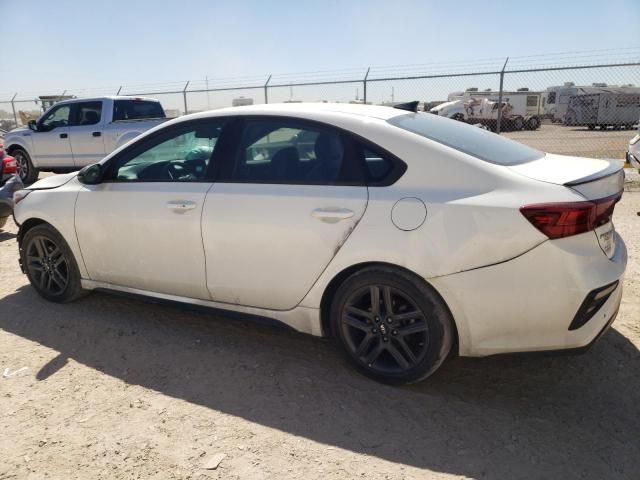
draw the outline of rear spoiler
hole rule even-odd
[[[603,178],[618,174],[622,169],[624,178],[624,173],[623,164],[615,160],[609,160],[609,164],[606,168],[588,176],[565,183],[564,185],[570,187],[579,185],[591,182],[597,179],[603,179]]]

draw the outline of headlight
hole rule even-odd
[[[631,138],[630,145],[634,145],[635,144],[639,141],[640,141],[640,134],[636,134],[632,139]]]
[[[13,196],[13,200],[16,205],[25,198],[33,191],[31,190],[26,189],[22,189],[15,192],[14,192]]]

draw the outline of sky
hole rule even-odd
[[[17,92],[24,95],[87,88],[150,84],[172,84],[174,88],[187,80],[202,81],[206,78],[265,77],[269,73],[277,74],[349,69],[365,71],[367,66],[399,65],[469,61],[487,58],[516,57],[550,53],[640,47],[640,0],[578,1],[507,1],[319,0],[147,1],[125,0],[0,0],[0,63],[7,70],[0,79],[0,100]]]

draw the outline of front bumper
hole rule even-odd
[[[638,158],[633,154],[631,152],[627,152],[626,155],[626,160],[632,167],[637,168],[640,170],[640,158]]]
[[[622,281],[627,261],[627,252],[623,241],[616,232],[616,251],[611,259],[604,256],[592,231],[571,237],[547,241],[519,257],[500,264],[447,276],[431,279],[432,284],[445,299],[455,319],[459,335],[459,351],[461,356],[484,356],[504,353],[535,352],[583,348],[593,342],[615,316],[622,298]],[[574,330],[570,329],[573,319],[590,292],[617,281],[618,285],[605,302],[585,324]]]

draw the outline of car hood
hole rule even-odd
[[[16,136],[21,135],[24,133],[30,132],[30,129],[27,127],[18,127],[11,130],[5,134],[5,143],[7,143],[7,139],[8,139],[13,136]]]
[[[30,185],[26,188],[30,190],[39,190],[52,189],[57,188],[67,183],[72,179],[77,176],[78,172],[72,172],[72,173],[52,175],[53,176],[46,177]]]

